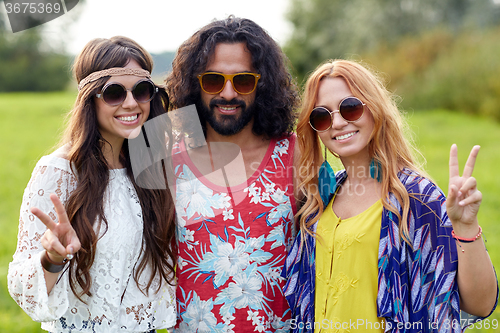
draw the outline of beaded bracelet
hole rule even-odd
[[[480,226],[479,227],[479,231],[477,235],[475,237],[471,238],[464,238],[457,236],[453,230],[452,231],[451,233],[453,238],[454,238],[459,242],[458,246],[459,245],[463,253],[465,252],[463,248],[461,247],[460,243],[470,243],[475,241],[480,238],[482,234],[482,230]]]
[[[64,259],[62,263],[57,263],[51,260],[48,255],[46,250],[44,252],[41,257],[41,264],[43,268],[47,271],[51,273],[58,273],[62,271],[68,260],[67,258]]]
[[[456,235],[452,229],[451,235],[452,233],[452,237],[461,242],[465,243],[469,243],[473,242],[479,238],[482,234],[482,230],[480,226],[479,227],[479,231],[477,235],[475,237],[471,238],[463,238]]]

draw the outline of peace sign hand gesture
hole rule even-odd
[[[453,225],[455,232],[461,236],[466,237],[477,234],[478,227],[477,216],[482,199],[482,194],[477,188],[477,184],[476,180],[472,175],[473,170],[480,146],[473,147],[465,165],[462,176],[460,176],[457,154],[457,146],[453,144],[450,151],[449,170],[450,177],[449,180],[449,191],[446,205],[448,215]]]
[[[36,207],[31,207],[31,212],[41,220],[46,226],[48,228],[41,239],[41,243],[47,252],[49,259],[55,262],[62,262],[67,257],[71,258],[73,254],[77,252],[81,247],[79,239],[69,221],[67,214],[63,205],[56,194],[51,194],[50,198],[55,208],[58,218],[58,224],[54,221],[46,214]]]

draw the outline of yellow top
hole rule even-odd
[[[366,210],[356,216],[342,220],[336,216],[332,208],[333,198],[320,218],[317,230],[316,261],[315,318],[315,332],[384,332],[385,324],[382,318],[378,318],[376,302],[378,289],[378,256],[382,211],[383,206],[380,199]]]

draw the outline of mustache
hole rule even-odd
[[[224,105],[239,106],[243,108],[246,108],[246,103],[243,101],[236,98],[232,99],[233,100],[228,101],[224,99],[214,99],[210,101],[209,106],[210,108],[214,108],[217,105]]]

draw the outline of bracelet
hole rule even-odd
[[[452,231],[451,233],[453,238],[455,238],[457,241],[465,243],[470,243],[475,241],[479,238],[480,238],[482,234],[482,230],[480,226],[479,227],[479,231],[477,235],[475,237],[471,238],[464,238],[457,236],[453,230]]]
[[[48,255],[46,250],[41,256],[41,264],[43,268],[47,271],[51,273],[58,273],[62,271],[68,260],[65,258],[62,263],[57,263],[51,260]]]

